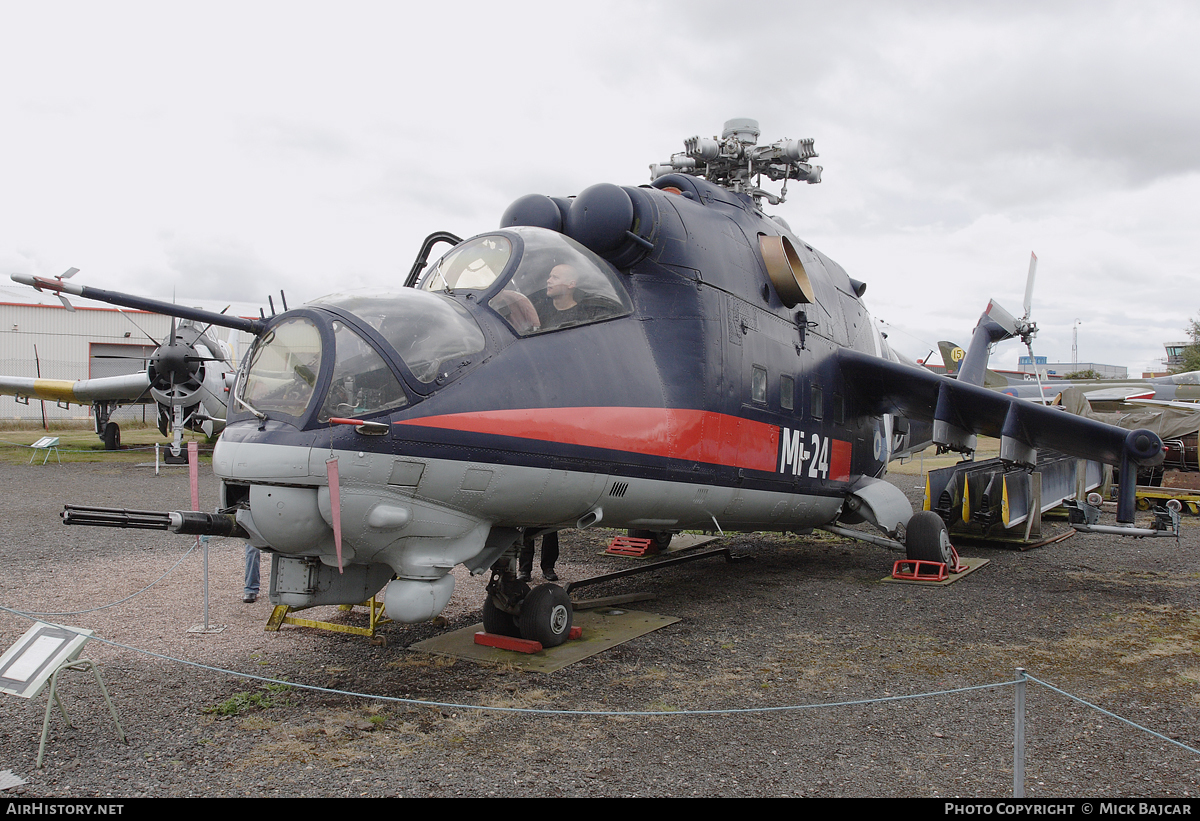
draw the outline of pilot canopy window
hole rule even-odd
[[[502,273],[512,254],[512,242],[504,236],[487,236],[468,241],[457,246],[440,259],[425,277],[421,285],[424,290],[433,291],[464,289],[482,290],[488,288]]]
[[[519,243],[502,234],[479,237],[460,244],[434,265],[421,281],[420,288],[426,291],[452,293],[457,290],[493,291],[487,303],[521,336],[602,321],[628,315],[631,311],[631,303],[612,265],[565,235],[539,227],[517,226],[507,231],[521,239]]]
[[[520,256],[512,275],[487,303],[518,333],[523,336],[594,323],[627,315],[631,312],[631,304],[615,270],[609,263],[563,234],[540,228],[521,227],[513,229],[522,239]]]

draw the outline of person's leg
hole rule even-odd
[[[530,529],[523,538],[522,545],[519,553],[518,568],[518,579],[527,581],[531,578],[533,561],[535,546],[534,530]]]
[[[543,536],[541,552],[541,569],[545,578],[552,581],[557,580],[557,575],[555,571],[555,566],[560,553],[558,532],[553,532]]]
[[[254,603],[260,591],[260,567],[261,551],[246,542],[245,547],[245,562],[244,603]]]

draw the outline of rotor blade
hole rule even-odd
[[[146,311],[215,324],[222,327],[233,328],[258,336],[263,335],[267,323],[263,320],[250,320],[187,307],[127,294],[78,285],[58,279],[49,279],[13,273],[10,277],[13,281],[31,286],[38,290],[69,294],[108,303]]]
[[[1023,305],[1025,313],[1023,319],[1028,320],[1031,312],[1032,295],[1034,284],[1038,259],[1035,253],[1031,252],[1031,257],[1026,286]]]
[[[213,327],[213,323],[209,322],[199,334],[197,340],[205,336],[209,330]],[[231,307],[231,305],[228,305],[220,311],[219,314],[224,315]]]

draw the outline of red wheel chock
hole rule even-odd
[[[529,654],[541,652],[544,648],[540,642],[520,638],[488,633],[481,631],[474,634],[474,643],[483,646],[488,646],[511,651]],[[569,631],[567,640],[579,640],[582,636],[582,628],[578,626],[572,626]]]
[[[643,557],[649,554],[652,540],[625,536],[616,536],[606,550],[606,554],[631,557]]]
[[[953,562],[952,566],[942,562],[922,560],[898,560],[894,563],[892,577],[897,580],[920,581],[945,581],[953,573],[959,573],[967,569],[961,562],[956,550],[951,546]]]
[[[947,567],[945,563],[932,561],[903,559],[894,562],[892,577],[897,580],[918,581],[943,581],[948,578]]]

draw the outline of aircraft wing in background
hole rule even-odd
[[[75,381],[27,377],[16,377],[0,376],[0,394],[23,398],[88,405],[99,401],[123,404],[150,403],[154,401],[150,395],[150,382],[146,371],[137,373]]]

